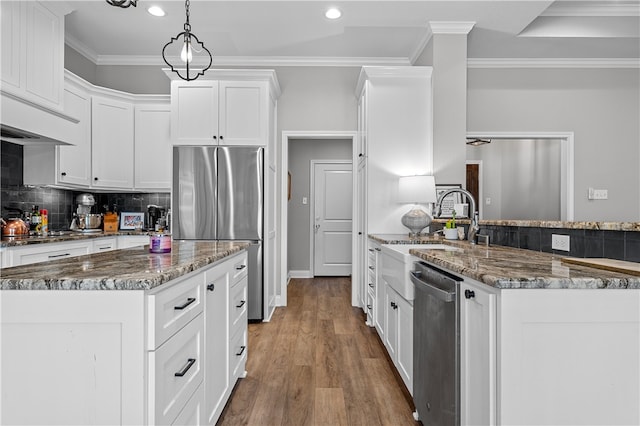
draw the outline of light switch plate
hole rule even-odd
[[[570,251],[570,236],[566,235],[564,235],[552,234],[552,250]]]

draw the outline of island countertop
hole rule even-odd
[[[219,241],[172,241],[172,249],[170,253],[158,254],[149,252],[148,246],[137,247],[81,256],[66,259],[1,269],[0,274],[0,290],[149,290],[181,276],[230,256],[248,247],[248,243]]]
[[[422,237],[418,239],[411,239],[403,235],[382,235],[369,235],[369,237],[382,244],[427,244],[431,243],[446,244],[459,248],[459,251],[429,250],[410,249],[410,254],[451,271],[473,279],[495,288],[504,289],[518,289],[523,288],[536,289],[640,289],[640,276],[622,273],[565,263],[561,261],[562,256],[529,250],[498,246],[472,245],[466,241],[452,241],[431,237]]]

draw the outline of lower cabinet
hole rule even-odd
[[[24,245],[26,246],[5,247],[0,250],[1,260],[1,267],[11,267],[67,258],[89,254],[93,252],[94,243],[90,240],[83,240],[81,241]]]
[[[219,262],[176,279],[152,290],[128,290],[2,291],[0,297],[2,343],[0,347],[2,386],[0,424],[49,424],[88,425],[92,424],[185,425],[215,424],[230,395],[237,378],[245,376],[247,324],[246,307],[247,253],[243,251]]]
[[[401,296],[390,285],[385,285],[385,332],[384,343],[390,356],[393,361],[396,368],[410,393],[413,394],[413,305]]]

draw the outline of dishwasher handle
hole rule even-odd
[[[420,278],[420,274],[414,271],[410,271],[411,277],[411,281],[416,285],[420,285],[422,289],[434,297],[445,302],[454,302],[456,299],[456,294],[455,290],[451,292],[437,288],[424,281]]]

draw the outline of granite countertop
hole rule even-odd
[[[112,237],[124,235],[150,235],[155,233],[153,231],[145,232],[137,231],[95,232],[87,233],[72,231],[59,231],[55,232],[52,232],[46,235],[32,236],[23,236],[19,237],[9,236],[3,236],[0,242],[0,248],[21,246],[37,244],[66,242],[107,237]]]
[[[405,235],[370,235],[369,237],[382,244],[425,244],[434,243],[451,245],[460,249],[459,251],[429,250],[410,249],[410,254],[455,273],[471,278],[495,288],[504,289],[517,289],[521,288],[540,289],[640,289],[640,276],[614,272],[560,262],[562,256],[528,250],[499,246],[472,245],[466,241],[452,241],[434,237],[421,237],[417,239],[410,239]]]
[[[523,227],[552,228],[550,229],[574,229],[597,230],[620,231],[640,231],[640,222],[608,222],[586,221],[555,221],[533,220],[479,220],[479,225]],[[470,219],[466,218],[456,218],[456,222],[469,225]],[[434,218],[433,222],[441,224],[445,223],[450,219],[442,218]]]
[[[172,249],[170,253],[158,254],[150,253],[147,246],[125,249],[21,266],[7,268],[0,270],[0,290],[149,290],[181,276],[227,257],[248,247],[248,243],[239,242],[197,241],[172,241]]]

